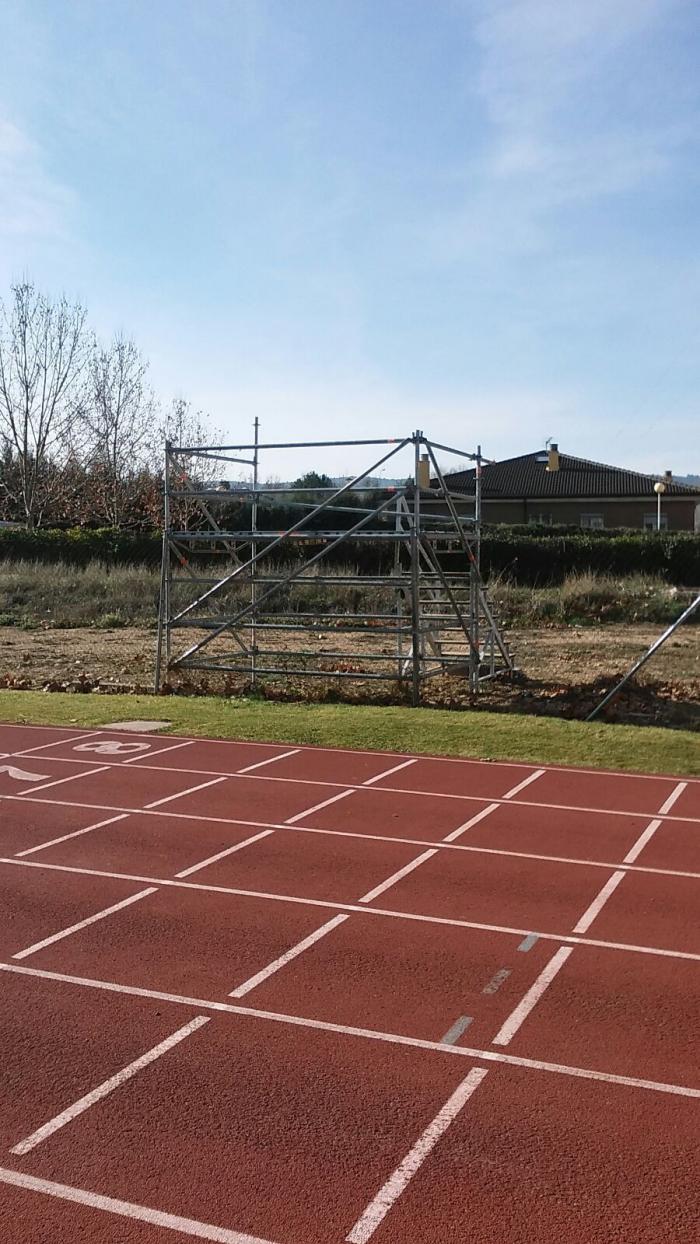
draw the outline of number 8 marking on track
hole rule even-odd
[[[101,755],[117,755],[150,751],[151,744],[142,742],[123,742],[111,740],[106,741],[80,744],[72,748],[76,752],[94,752]]]

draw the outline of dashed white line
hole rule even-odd
[[[29,1175],[23,1172],[0,1168],[0,1182],[133,1220],[147,1223],[152,1226],[167,1229],[185,1235],[222,1244],[273,1244],[272,1241],[187,1218],[181,1217],[155,1209],[105,1196],[86,1190]]]
[[[221,776],[194,786],[157,800],[145,805],[145,810],[155,809],[178,798],[182,798],[226,781],[226,776]]]
[[[24,793],[28,795],[33,795],[41,791],[70,782],[74,782],[86,777],[91,777],[108,770],[111,766],[103,765],[95,767],[95,766],[80,773],[73,773],[67,777],[46,782],[41,785],[31,787]]]
[[[239,998],[244,996],[283,967],[348,919],[348,915],[337,915],[251,977],[234,990],[230,992],[229,997]]]
[[[354,793],[357,788],[344,790],[327,799],[308,808],[288,818],[283,824],[292,826],[297,822],[321,810],[326,807],[346,798]]]
[[[532,773],[517,784],[502,796],[503,799],[510,800],[521,791],[527,787],[546,773],[546,769],[537,769]]]
[[[32,847],[16,853],[16,858],[22,858],[88,833],[103,827],[129,818],[129,813],[123,813],[104,820],[100,821],[78,830],[41,843]]]
[[[225,849],[210,857],[175,874],[175,878],[179,879],[183,879],[212,864],[235,853],[249,845],[264,839],[275,834],[274,830],[268,829],[241,841],[230,847]]]
[[[13,955],[12,959],[23,959],[54,943],[67,937],[150,895],[157,892],[157,887],[150,887],[111,906],[44,939]]]
[[[68,1124],[95,1104],[113,1092],[143,1069],[173,1048],[187,1037],[210,1021],[211,1016],[197,1016],[189,1022],[58,1114],[12,1148],[9,1152],[21,1156],[32,1150],[56,1132]]]
[[[687,787],[689,783],[686,781],[680,781],[658,810],[661,815],[667,814]]]
[[[293,756],[299,753],[301,749],[297,748],[276,755],[247,766],[236,771],[236,776],[244,775],[286,758]]]
[[[389,776],[408,767],[413,765],[417,762],[417,758],[411,758],[384,771],[370,778],[361,784],[364,787],[369,787]]]
[[[463,1107],[488,1073],[485,1068],[473,1068],[468,1074],[425,1130],[400,1164],[392,1173],[345,1238],[348,1244],[366,1244],[428,1156],[451,1125]]]
[[[474,825],[478,823],[500,808],[502,804],[496,803],[491,803],[462,825],[457,828],[447,835],[442,841],[445,843],[452,843]]]
[[[574,948],[570,946],[563,946],[556,952],[519,1003],[503,1024],[494,1038],[492,1043],[500,1045],[507,1045],[511,1040],[563,966]]]
[[[388,878],[368,892],[358,900],[361,903],[368,903],[383,893],[426,861],[438,853],[438,847],[424,852]]]
[[[658,829],[663,823],[661,819],[656,819],[651,821],[624,858],[624,864],[633,863]]]
[[[626,875],[626,871],[616,871],[608,880],[599,893],[586,910],[573,929],[573,933],[585,933],[596,918],[614,891]]]
[[[151,759],[156,756],[183,748],[192,746],[191,740],[176,743],[163,747],[154,749],[144,753],[143,752],[133,756],[123,762],[124,765],[132,765],[142,759]],[[177,768],[171,771],[178,772]]]

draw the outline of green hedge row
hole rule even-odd
[[[536,532],[505,527],[488,527],[482,539],[482,568],[487,577],[499,574],[525,585],[548,585],[560,583],[568,573],[583,572],[618,575],[643,574],[658,576],[680,586],[693,587],[700,586],[700,537],[687,533],[595,532],[541,530]],[[0,560],[64,561],[73,565],[84,565],[96,559],[107,564],[159,564],[162,538],[158,532],[130,533],[112,529],[28,530],[0,528]],[[342,545],[329,556],[330,563],[357,564],[360,572],[367,573],[377,568],[377,563],[390,566],[392,545],[356,543],[349,547]],[[456,566],[463,562],[461,552],[446,556]],[[190,558],[205,561],[208,555],[193,550]]]

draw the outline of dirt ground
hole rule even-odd
[[[658,636],[663,628],[653,625],[604,624],[590,627],[576,626],[513,630],[510,637],[522,675],[512,683],[499,681],[485,686],[478,698],[478,708],[580,718],[586,715],[607,689]],[[120,691],[152,689],[156,636],[152,630],[133,628],[102,630],[88,628],[24,630],[0,627],[0,685],[47,690]],[[607,712],[607,719],[700,729],[700,626],[688,625],[671,638],[639,676],[638,684]],[[311,698],[395,702],[401,695],[396,684],[343,682],[330,678],[309,683],[272,681],[264,693],[270,698]],[[454,676],[432,680],[428,685],[427,702],[456,708],[475,707],[463,680]],[[195,671],[190,681],[172,679],[172,690],[196,694],[220,688]],[[336,634],[328,637],[334,650],[350,650],[352,641]],[[246,680],[231,678],[222,688],[230,694],[244,690]]]

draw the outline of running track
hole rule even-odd
[[[1,977],[0,1238],[6,1244],[162,1244],[195,1238],[233,1244],[499,1244],[694,1244],[700,1234],[696,1156],[700,1100],[697,1048],[700,959],[700,781],[531,766],[7,725],[0,727]]]

